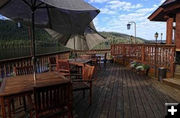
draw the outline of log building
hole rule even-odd
[[[166,44],[173,44],[173,42],[176,46],[176,51],[179,52],[180,52],[180,0],[167,0],[147,18],[151,21],[154,21],[167,22],[166,39]],[[174,38],[174,42],[173,40]]]

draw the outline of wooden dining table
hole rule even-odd
[[[84,65],[89,63],[93,60],[91,59],[85,59],[77,58],[75,59],[69,59],[69,63],[73,65],[81,66],[85,66]]]
[[[4,79],[1,85],[0,92],[0,100],[1,114],[3,118],[7,117],[6,116],[5,105],[5,100],[11,99],[16,97],[23,96],[32,95],[34,87],[48,86],[53,85],[59,84],[62,83],[62,84],[66,83],[70,83],[70,80],[61,75],[57,72],[48,72],[44,73],[41,73],[36,75],[36,81],[34,81],[33,76],[33,74],[19,76],[11,77]]]

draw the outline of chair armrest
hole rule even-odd
[[[78,79],[74,79],[76,80],[72,80],[72,82],[92,82],[92,80],[86,80]]]
[[[56,66],[56,64],[48,64],[51,66]]]

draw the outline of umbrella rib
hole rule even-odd
[[[106,39],[108,37],[106,37],[102,35],[94,29],[89,26],[88,25],[89,28],[102,37]]]
[[[10,2],[12,1],[10,0],[8,1],[4,4],[1,6],[0,5],[0,9],[4,7]]]
[[[38,8],[42,8],[39,6],[44,5],[46,5],[42,2],[40,3],[35,7]]]
[[[32,8],[31,4],[30,4],[25,0],[21,0],[26,4],[31,8]]]
[[[49,9],[47,4],[46,3],[47,12],[49,20],[49,27],[52,28],[52,26],[50,14]]]
[[[67,43],[70,38],[71,38],[72,34],[70,34],[67,39],[69,39],[64,43]]]
[[[37,6],[36,5],[37,0],[34,0],[33,5],[33,6]]]

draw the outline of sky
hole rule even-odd
[[[166,0],[84,0],[100,10],[101,11],[99,15],[94,19],[94,23],[98,31],[106,31],[123,33],[131,35],[135,36],[134,35],[134,24],[132,24],[131,29],[127,31],[127,25],[129,21],[133,21],[136,22],[137,36],[148,40],[155,40],[154,35],[157,31],[159,34],[159,40],[161,39],[160,34],[163,33],[163,35],[162,39],[165,40],[166,36],[166,23],[164,22],[159,22],[149,21],[148,16],[149,16]]]
[[[148,16],[149,16],[166,0],[84,0],[100,10],[101,11],[99,15],[94,19],[94,23],[95,25],[97,30],[99,31],[116,32],[123,33],[134,36],[134,24],[132,24],[131,29],[127,31],[127,25],[129,21],[133,21],[136,22],[136,26],[137,32],[136,30],[137,37],[140,37],[149,40],[155,40],[154,35],[157,31],[159,34],[159,38],[158,38],[160,41],[160,34],[163,33],[163,38],[161,39],[165,40],[166,36],[166,23],[164,22],[159,22],[149,21]],[[2,19],[2,16],[0,16],[0,19]]]

